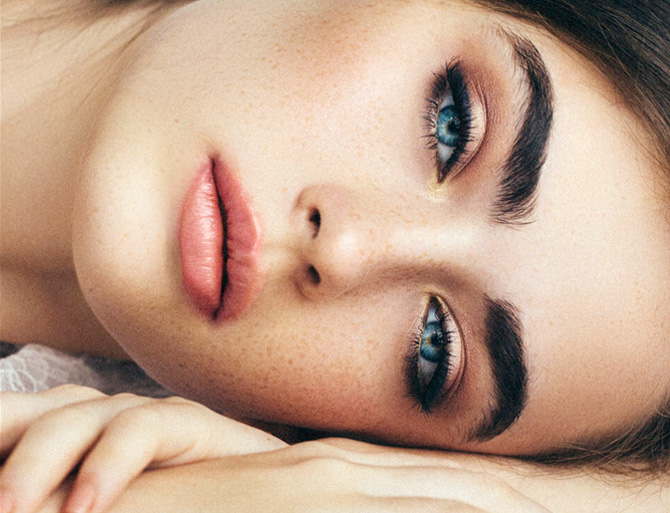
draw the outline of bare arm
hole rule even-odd
[[[578,471],[569,472],[549,469],[505,458],[388,448],[340,439],[333,439],[317,444],[303,444],[278,452],[236,457],[146,472],[131,484],[111,511],[151,513],[189,512],[188,505],[195,512],[247,512],[319,511],[318,506],[327,504],[330,511],[377,511],[381,500],[366,502],[371,497],[355,483],[362,477],[358,470],[371,468],[387,481],[389,469],[397,469],[405,484],[407,480],[403,474],[409,467],[436,477],[435,484],[443,484],[439,469],[446,470],[450,481],[458,488],[472,486],[473,496],[489,494],[471,509],[465,494],[453,489],[431,490],[436,497],[449,497],[438,501],[429,499],[389,498],[389,504],[398,505],[403,501],[401,511],[452,511],[529,512],[549,510],[553,513],[666,513],[670,507],[670,492],[664,479],[636,482],[631,478],[621,479]],[[67,488],[62,486],[41,511],[57,513],[65,497]],[[516,491],[534,500],[524,503],[517,500]],[[536,508],[535,501],[545,508]],[[500,486],[501,481],[512,487]]]
[[[614,476],[605,472],[588,469],[563,469],[511,459],[462,454],[451,456],[468,468],[481,470],[500,477],[527,496],[537,501],[554,513],[624,513],[667,513],[670,509],[670,476],[661,476],[654,478],[644,478],[633,476]]]
[[[164,463],[169,467],[142,472],[121,494],[110,511],[141,512],[188,511],[189,505],[196,512],[227,512],[264,513],[302,510],[315,511],[317,505],[328,505],[328,511],[387,511],[386,505],[401,506],[402,513],[439,511],[518,512],[640,512],[649,513],[670,511],[670,480],[665,476],[643,482],[578,470],[569,472],[510,459],[478,455],[385,447],[341,438],[326,439],[286,446],[273,441],[267,434],[206,411],[202,407],[183,400],[156,401],[132,396],[101,397],[101,393],[79,387],[64,387],[39,395],[3,395],[3,445],[9,450],[16,445],[13,468],[8,479],[7,465],[0,474],[3,485],[13,481],[15,490],[33,496],[41,490],[53,490],[45,482],[55,475],[54,487],[68,473],[54,474],[41,455],[52,454],[53,443],[63,451],[63,433],[74,434],[91,423],[99,447],[107,437],[112,441],[111,461],[102,457],[93,467],[91,476],[102,478],[100,490],[109,485],[109,470],[122,468],[122,458],[134,462],[137,446],[127,442],[142,433],[160,433],[161,447],[169,449],[178,441],[178,458]],[[66,480],[42,507],[42,511],[60,511],[71,484]],[[124,421],[121,436],[112,436],[110,423],[98,440],[101,427],[97,426],[101,413]],[[149,429],[142,429],[146,415],[125,415],[136,401],[143,410],[164,415],[150,415]],[[207,451],[190,456],[179,449],[184,443],[191,452],[211,435],[216,439],[205,444]],[[158,421],[163,417],[183,428],[174,433]],[[30,501],[12,513],[32,511]],[[40,468],[19,463],[40,461]],[[67,421],[74,411],[77,423]],[[96,510],[108,510],[99,501]],[[79,481],[87,462],[79,468]],[[15,481],[23,475],[27,480]]]

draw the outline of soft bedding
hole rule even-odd
[[[130,361],[80,355],[74,355],[36,344],[30,344],[21,346],[0,342],[0,391],[39,392],[65,384],[75,384],[95,388],[106,394],[126,392],[153,397],[165,397],[173,394],[148,377],[139,366]]]

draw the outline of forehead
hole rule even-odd
[[[516,429],[532,424],[534,430],[562,432],[568,440],[578,438],[580,433],[607,432],[614,425],[626,426],[650,415],[668,394],[667,371],[670,365],[667,323],[670,318],[670,226],[665,215],[668,200],[661,186],[661,173],[648,151],[652,144],[643,126],[622,103],[609,84],[591,65],[564,45],[539,34],[533,38],[548,65],[555,91],[555,117],[547,161],[542,172],[534,221],[519,233],[497,236],[497,254],[505,255],[496,265],[494,279],[500,292],[516,302],[522,314],[532,381],[528,409]],[[555,405],[564,405],[559,415]]]

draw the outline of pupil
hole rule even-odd
[[[440,323],[436,322],[429,322],[426,325],[422,338],[420,348],[420,354],[422,358],[431,362],[439,362],[442,356],[444,345]]]
[[[458,144],[460,125],[460,121],[455,106],[449,105],[442,108],[438,114],[437,125],[437,137],[440,144],[452,147],[456,147]]]

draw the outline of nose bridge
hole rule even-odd
[[[335,297],[376,281],[400,276],[403,270],[412,271],[431,258],[427,246],[436,244],[434,240],[426,244],[431,229],[425,216],[408,207],[411,201],[405,201],[400,197],[365,195],[357,191],[326,185],[320,185],[304,190],[298,201],[303,217],[309,225],[309,236],[303,241],[301,253],[304,269],[300,271],[302,290],[311,297]]]

